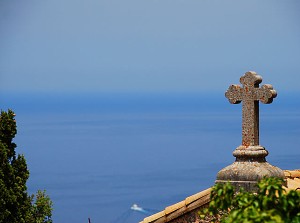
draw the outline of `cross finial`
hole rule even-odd
[[[240,79],[240,83],[244,86],[236,85],[231,85],[225,94],[226,98],[228,98],[229,102],[233,104],[237,104],[243,101],[242,112],[242,145],[247,147],[259,145],[259,101],[260,101],[266,104],[272,103],[273,100],[277,95],[276,91],[273,89],[272,85],[267,84],[259,88],[259,85],[262,81],[262,77],[252,71],[250,71],[245,73]]]

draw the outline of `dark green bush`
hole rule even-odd
[[[28,195],[26,183],[29,177],[29,173],[24,155],[17,155],[15,150],[17,146],[13,141],[14,138],[17,132],[16,122],[14,117],[15,115],[13,111],[9,110],[6,112],[2,111],[0,117],[0,223],[51,223],[52,202],[45,192],[38,191],[36,196],[34,195]]]
[[[285,191],[283,187],[283,179],[273,178],[266,178],[258,182],[258,189],[257,193],[247,192],[242,189],[238,192],[235,192],[235,188],[229,183],[223,184],[217,184],[212,188],[211,201],[208,208],[204,209],[199,215],[203,218],[209,214],[213,222],[236,223],[259,223],[263,222],[268,223],[300,223],[300,192],[292,190],[288,192]]]

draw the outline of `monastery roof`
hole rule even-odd
[[[193,195],[188,197],[184,200],[173,205],[167,207],[162,211],[148,217],[147,217],[142,221],[139,223],[161,223],[168,222],[176,218],[197,208],[200,208],[206,204],[208,204],[210,200],[210,196],[211,188],[209,188],[205,190]],[[291,190],[296,190],[300,191],[300,170],[285,170],[284,172],[286,179],[287,183],[287,187],[284,188],[288,191]]]

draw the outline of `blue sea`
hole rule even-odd
[[[203,92],[190,94],[143,94],[139,93],[91,94],[28,94],[15,94],[3,93],[0,97],[1,110],[11,108],[16,114],[18,133],[15,140],[18,146],[17,152],[25,155],[30,173],[30,178],[27,185],[30,193],[34,193],[39,189],[45,189],[54,203],[53,219],[55,223],[87,223],[89,218],[94,223],[138,222],[147,216],[213,185],[218,171],[234,161],[233,150],[241,144],[241,105],[231,105],[222,93]],[[267,159],[270,163],[284,169],[300,169],[300,94],[291,93],[278,96],[271,105],[260,104],[260,142],[270,153]],[[134,211],[129,208],[134,204],[138,204],[145,212]]]

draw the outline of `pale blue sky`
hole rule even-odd
[[[294,0],[175,0],[23,0],[0,0],[0,91],[40,92],[44,91],[59,92],[191,92],[202,91],[225,91],[230,83],[238,83],[240,75],[249,70],[255,70],[264,77],[263,83],[271,83],[279,91],[298,91],[300,82],[300,0]]]

